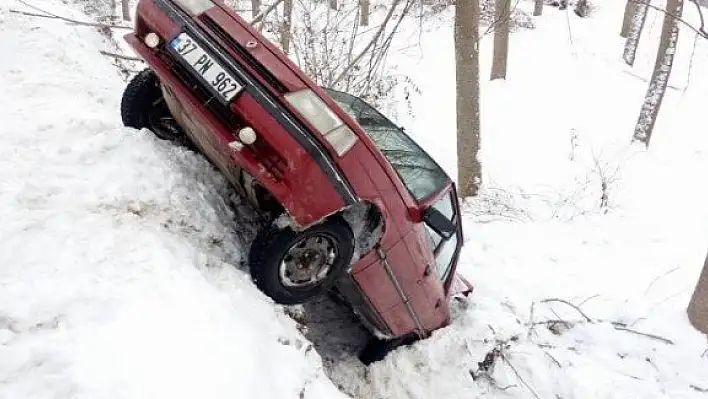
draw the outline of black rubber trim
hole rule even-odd
[[[187,14],[169,0],[153,0],[155,5],[163,11],[173,21],[183,27],[183,31],[187,33],[207,50],[223,67],[236,76],[245,86],[243,91],[247,92],[274,117],[279,124],[310,154],[318,165],[328,177],[333,186],[346,205],[352,205],[358,202],[352,189],[325,148],[319,143],[297,119],[290,110],[280,104],[277,98],[270,93],[262,84],[248,74],[226,53],[207,36]]]

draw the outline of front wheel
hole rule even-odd
[[[128,84],[123,94],[121,105],[121,114],[124,125],[138,129],[147,128],[160,138],[169,141],[183,141],[185,137],[169,111],[161,90],[159,79],[153,70],[145,69],[136,75]]]
[[[298,233],[289,227],[279,228],[273,223],[259,232],[251,247],[249,258],[250,273],[257,287],[276,302],[282,304],[296,304],[303,303],[320,295],[327,290],[346,269],[352,258],[354,247],[354,237],[349,227],[340,219],[333,219]]]

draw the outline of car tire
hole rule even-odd
[[[121,104],[121,114],[123,125],[137,129],[149,129],[159,138],[170,141],[184,141],[185,136],[172,117],[164,100],[158,77],[152,69],[145,69],[137,74],[128,84],[123,94]]]
[[[339,218],[335,218],[298,233],[289,227],[280,228],[275,224],[269,224],[258,233],[250,249],[249,258],[250,274],[257,287],[277,303],[287,305],[304,303],[326,292],[336,281],[348,267],[352,259],[354,248],[354,239],[352,231],[346,223]]]

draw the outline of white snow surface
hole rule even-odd
[[[23,5],[12,0],[0,7],[0,138],[0,398],[333,398],[348,395],[360,398],[704,398],[708,389],[708,340],[689,325],[684,311],[708,249],[708,138],[705,134],[705,106],[708,95],[708,43],[698,42],[688,83],[693,35],[682,29],[673,77],[648,151],[629,143],[652,66],[661,17],[651,11],[634,69],[622,65],[619,31],[623,6],[618,0],[596,0],[592,17],[583,20],[548,6],[533,30],[520,30],[511,36],[508,80],[488,83],[492,36],[482,39],[482,155],[485,183],[481,196],[465,205],[465,246],[458,268],[477,288],[467,303],[454,303],[453,323],[428,339],[395,351],[384,360],[365,369],[339,342],[357,331],[337,328],[307,334],[316,344],[318,334],[335,341],[336,351],[321,358],[295,322],[252,285],[242,260],[255,230],[251,210],[232,195],[225,181],[198,155],[154,139],[150,133],[120,127],[119,99],[125,83],[107,58],[97,53],[107,45],[93,29],[9,13]],[[425,25],[421,43],[392,57],[393,68],[412,77],[422,92],[412,97],[413,117],[402,108],[395,115],[454,177],[455,111],[451,14]],[[31,3],[59,15],[89,18],[59,0],[36,0]],[[471,378],[487,353],[500,344],[503,350],[487,377]],[[601,174],[610,176],[607,208],[599,207]],[[542,302],[556,297],[580,306],[581,312],[561,302]],[[691,4],[686,4],[685,19],[698,20]],[[549,329],[543,320],[562,319]],[[532,2],[518,3],[528,11]]]
[[[294,398],[304,389],[308,397],[331,398],[343,396],[323,374],[319,358],[295,328],[295,323],[254,287],[246,273],[239,269],[243,244],[250,227],[233,223],[236,216],[223,199],[229,197],[226,183],[204,160],[187,151],[154,139],[149,132],[120,128],[119,103],[124,83],[107,58],[97,53],[104,45],[101,37],[90,28],[10,14],[5,4],[0,12],[0,88],[0,210],[0,399],[56,398]],[[82,16],[57,0],[32,2],[43,9],[66,16]]]

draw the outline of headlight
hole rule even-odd
[[[177,3],[185,9],[192,15],[197,15],[201,14],[214,6],[213,0],[176,0]]]
[[[350,130],[332,110],[311,90],[306,89],[297,92],[291,93],[285,95],[286,100],[311,124],[326,138],[340,156],[344,155],[357,141],[356,134]]]
[[[342,125],[326,134],[325,137],[335,150],[339,156],[341,156],[351,149],[358,139],[355,133],[346,125]]]

